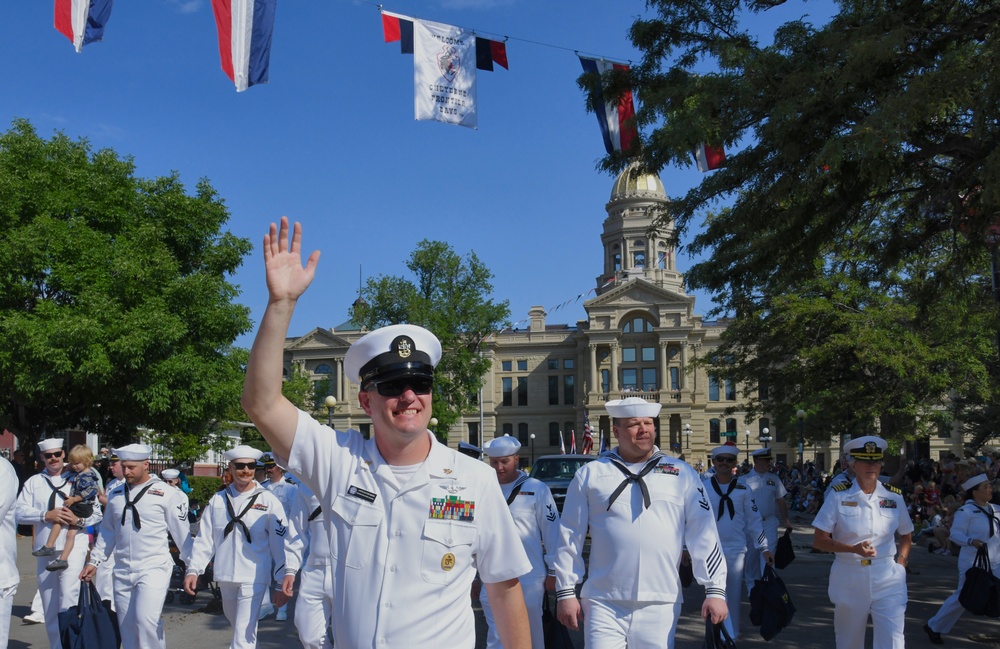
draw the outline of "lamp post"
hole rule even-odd
[[[745,433],[746,447],[746,451],[749,458],[749,442],[750,430],[746,428]]]
[[[534,446],[535,434],[531,433],[529,436],[530,446],[529,467],[533,465]]]
[[[325,405],[328,411],[328,426],[332,428],[333,426],[333,413],[337,405],[337,399],[331,395],[327,395],[324,400]]]
[[[769,433],[769,428],[765,427],[761,432],[759,436],[759,440],[761,444],[763,444],[764,448],[768,448],[768,444],[771,440]]]
[[[799,466],[800,471],[802,470],[804,457],[803,458],[804,450],[804,423],[806,416],[806,412],[800,408],[796,413],[796,416],[798,420],[798,428],[799,438],[798,442]]]
[[[690,441],[690,437],[692,430],[691,426],[688,422],[684,427],[684,432],[686,436],[686,447],[689,452],[691,450]]]

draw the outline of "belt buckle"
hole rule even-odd
[[[859,563],[863,566],[869,566],[873,563],[871,559],[862,559]]]

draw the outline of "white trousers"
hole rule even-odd
[[[869,566],[863,566],[860,561],[835,559],[831,571],[828,591],[830,599],[834,606],[834,619],[837,649],[859,649],[863,648],[868,616],[872,619],[874,649],[903,649],[905,611],[908,597],[905,568],[894,561],[893,557],[874,558]]]
[[[9,638],[9,630],[13,600],[17,589],[17,584],[0,589],[0,649],[7,649]]]
[[[682,602],[666,603],[638,603],[584,598],[581,603],[584,613],[585,645],[587,649],[667,649],[673,649],[677,622]]]
[[[734,640],[738,638],[740,630],[740,610],[742,597],[743,575],[745,564],[745,560],[748,554],[747,550],[733,550],[722,548],[726,560],[727,574],[726,593],[728,612],[728,616],[724,624]],[[759,555],[755,549],[750,551]]]
[[[545,594],[544,585],[544,575],[540,578],[521,578],[520,583],[527,611],[530,628],[532,645],[532,649],[544,649],[544,631],[542,625],[542,605]],[[489,603],[485,583],[480,591],[480,601],[488,626],[487,649],[501,649],[502,647],[491,607]]]
[[[80,535],[68,558],[68,566],[65,570],[48,572],[45,568],[53,557],[38,557],[36,567],[38,589],[41,597],[47,635],[51,649],[62,649],[59,633],[58,613],[78,604],[81,583],[79,577],[83,568],[88,548],[85,535]],[[56,552],[61,552],[62,548],[56,548]]]
[[[744,575],[745,588],[748,595],[754,586],[754,582],[762,577],[765,561],[762,554],[754,546],[756,539],[748,539],[749,549],[745,560]],[[763,519],[763,528],[770,552],[775,553],[778,537],[779,520],[776,516],[770,516]]]
[[[333,584],[332,569],[329,565],[323,566],[308,565],[301,568],[299,590],[294,611],[294,623],[299,635],[299,639],[305,649],[328,649],[331,645],[327,630],[333,604]]]
[[[123,649],[165,649],[166,645],[162,616],[162,611],[170,580],[173,563],[145,568],[140,572],[117,571],[113,574],[115,602]]]
[[[221,592],[224,612],[233,629],[233,637],[230,645],[230,649],[254,649],[256,645],[258,620],[262,599],[262,595],[268,591],[270,585],[262,583],[258,584],[250,583],[219,582],[219,587]]]

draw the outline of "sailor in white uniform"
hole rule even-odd
[[[161,614],[174,564],[168,547],[167,534],[173,536],[183,559],[187,557],[191,544],[187,515],[187,502],[177,490],[149,474],[150,447],[142,444],[132,444],[113,450],[120,460],[125,482],[108,492],[108,503],[89,562],[79,575],[85,581],[92,580],[107,555],[116,557],[113,573],[115,604],[124,649],[140,649],[165,648],[166,644]]]
[[[554,560],[560,532],[558,511],[550,490],[545,483],[530,477],[518,468],[521,443],[511,435],[493,439],[484,447],[490,465],[496,472],[497,478],[514,520],[522,544],[532,565],[531,571],[519,578],[524,597],[531,629],[532,646],[538,649],[544,648],[544,630],[542,624],[542,604],[546,591],[555,590]],[[488,595],[483,591],[480,600],[488,626],[487,649],[499,649],[501,645]]]
[[[867,619],[871,616],[875,649],[903,649],[904,643],[903,630],[907,600],[906,565],[911,547],[912,525],[901,490],[881,483],[878,478],[887,444],[884,439],[874,436],[865,436],[850,440],[844,447],[856,477],[852,484],[838,486],[824,503],[813,522],[815,530],[813,545],[818,550],[835,553],[829,581],[829,597],[834,606],[834,620],[837,649],[859,649],[863,648]]]
[[[740,609],[743,581],[743,571],[745,559],[748,550],[747,539],[753,539],[753,548],[764,556],[768,564],[773,563],[773,556],[768,547],[761,516],[754,500],[754,492],[732,474],[738,460],[739,448],[730,443],[712,450],[712,459],[715,474],[704,481],[705,490],[715,514],[716,524],[727,566],[727,584],[726,593],[729,614],[725,622],[734,640],[739,636]]]
[[[741,482],[753,490],[756,503],[762,517],[763,525],[769,548],[773,549],[777,547],[779,522],[788,529],[792,529],[786,499],[787,491],[780,477],[770,471],[772,452],[769,447],[752,451],[753,469],[740,478]],[[761,578],[763,572],[762,554],[754,549],[747,552],[744,570],[744,581],[748,595],[756,580]],[[753,545],[753,539],[748,539],[748,544]]]
[[[267,479],[261,484],[264,488],[272,492],[281,503],[285,513],[286,522],[289,517],[297,486],[285,479],[284,469],[275,462],[273,455],[265,454],[262,459]],[[273,612],[276,612],[276,621],[286,621],[288,602],[276,608],[272,605],[269,593],[265,593],[262,603],[259,618],[264,619]]]
[[[18,498],[16,515],[17,523],[34,525],[35,539],[33,550],[37,550],[44,546],[54,522],[62,524],[64,528],[54,546],[57,553],[61,553],[67,526],[72,525],[83,528],[100,522],[102,517],[100,504],[95,505],[93,516],[81,520],[60,503],[69,497],[72,485],[63,476],[65,454],[61,439],[49,438],[38,443],[45,467],[42,472],[31,477],[26,481]],[[59,649],[62,645],[59,634],[58,613],[77,605],[80,585],[79,574],[83,567],[88,549],[88,542],[75,543],[68,560],[68,569],[58,571],[46,571],[50,557],[37,557],[37,581],[40,594],[48,639],[52,649]]]
[[[262,596],[274,581],[281,582],[285,575],[284,539],[287,532],[284,510],[277,498],[254,480],[256,464],[262,453],[257,449],[241,445],[224,453],[234,482],[210,498],[202,515],[199,535],[194,539],[184,584],[185,590],[192,596],[195,592],[198,575],[203,574],[214,553],[214,578],[221,590],[224,612],[233,628],[232,649],[251,649],[256,646],[258,618]],[[279,589],[272,594],[276,604],[283,604],[287,599]]]
[[[305,649],[323,649],[331,646],[328,635],[328,627],[333,605],[333,574],[329,540],[325,525],[326,519],[319,500],[305,485],[299,484],[290,506],[288,532],[286,539],[286,562],[288,571],[301,571],[298,597],[294,611],[294,622],[300,641]],[[283,593],[292,598],[295,578],[294,574],[286,574],[283,584]]]
[[[115,563],[113,553],[99,566],[97,573],[93,578],[95,585],[102,600],[110,601],[112,610],[115,610],[113,591],[113,571]],[[108,494],[119,486],[125,484],[122,474],[120,459],[112,449],[109,455],[109,469],[111,477],[105,487],[104,493],[98,497],[102,508],[107,506]]]
[[[295,478],[316,492],[326,516],[334,567],[334,608],[332,624],[337,648],[473,649],[476,641],[470,590],[477,569],[487,591],[505,649],[527,649],[530,645],[529,626],[518,577],[531,569],[492,469],[438,442],[427,427],[432,413],[434,369],[443,354],[440,341],[428,330],[413,325],[395,325],[374,330],[352,344],[345,357],[345,374],[360,385],[359,404],[372,421],[372,438],[367,440],[357,431],[333,431],[290,403],[281,393],[284,344],[295,305],[312,280],[319,257],[318,250],[302,265],[300,224],[291,229],[286,218],[272,225],[263,245],[269,300],[248,361],[242,404],[252,421]]]
[[[13,601],[19,581],[19,573],[16,562],[17,542],[15,518],[16,514],[16,500],[19,484],[17,474],[12,464],[4,458],[0,458],[0,549],[0,601],[0,649],[8,649],[9,629]]]
[[[707,592],[701,613],[717,624],[727,618],[726,593],[727,570],[711,506],[697,474],[688,464],[660,452],[654,445],[655,421],[661,405],[634,397],[605,403],[619,445],[578,469],[569,486],[561,520],[561,540],[556,559],[557,611],[559,620],[570,629],[577,629],[582,614],[585,625],[585,638],[587,649],[651,649],[672,648],[682,600],[678,568],[685,543],[691,555],[694,575]],[[582,606],[575,589],[586,575],[582,551],[589,528],[591,539],[589,574],[581,592]]]

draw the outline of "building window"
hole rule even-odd
[[[657,390],[657,370],[654,368],[642,368],[642,390],[651,392]]]
[[[504,377],[502,380],[502,405],[507,406],[512,406],[513,379],[510,377]]]
[[[513,371],[512,370],[512,361],[508,360],[505,360],[501,362],[502,371],[507,372]]]
[[[647,362],[655,362],[656,358],[656,348],[652,347],[641,347],[641,357],[642,361]]]
[[[509,436],[513,434],[513,425],[509,423],[504,423],[502,426],[502,432],[504,436]]]
[[[774,441],[780,443],[784,443],[787,441],[785,432],[781,429],[777,429],[779,430],[773,431],[773,435]]]
[[[560,434],[558,422],[549,422],[549,446],[557,448],[560,446]]]
[[[737,397],[736,394],[736,382],[730,379],[726,379],[726,400],[735,401]]]
[[[719,381],[717,377],[709,375],[709,401],[720,401],[719,385]]]
[[[609,370],[605,369],[601,369],[601,380],[602,392],[606,394],[610,392],[610,386],[609,382],[610,374]]]
[[[718,445],[721,443],[720,430],[720,420],[714,418],[709,420],[710,443],[713,444]]]
[[[518,423],[518,440],[523,446],[527,446],[529,443],[529,438],[528,423]]]
[[[572,375],[565,375],[563,378],[564,404],[567,405],[573,405],[575,402],[575,377]]]
[[[564,369],[569,370],[574,369],[574,359],[564,359],[563,364]]]
[[[558,397],[559,387],[559,376],[548,376],[548,401],[549,405],[558,405],[559,401]]]
[[[634,347],[626,347],[622,349],[622,362],[636,362],[636,351]]]
[[[762,435],[764,428],[770,428],[769,419],[763,418],[758,421],[758,435]]]
[[[359,431],[362,435],[364,439],[370,439],[371,435],[371,424],[367,423],[359,424]]]
[[[758,399],[762,401],[769,399],[769,391],[768,386],[763,384],[758,384]]]
[[[726,418],[726,433],[737,433],[737,420],[734,418]],[[734,435],[728,438],[735,440],[736,436]]]
[[[547,359],[547,366],[548,370],[558,370],[559,366],[558,359]]]
[[[675,367],[669,368],[670,376],[671,390],[680,390],[679,379],[679,368]]]
[[[948,421],[941,421],[937,423],[937,438],[950,438],[952,435],[952,422]]]
[[[528,406],[528,377],[518,377],[517,382],[517,406]]]
[[[644,268],[645,266],[646,256],[644,251],[637,251],[633,253],[633,267],[639,269]]]
[[[468,439],[469,443],[474,445],[478,447],[480,445],[479,422],[468,422],[467,425]]]
[[[517,370],[520,371],[527,371],[528,367],[527,366],[527,361],[525,360],[518,360],[517,363]]]
[[[326,364],[321,364],[314,369],[314,374],[333,374],[332,369],[330,365]]]
[[[637,369],[622,369],[622,389],[628,391],[632,390],[633,391],[638,389],[637,382]]]

